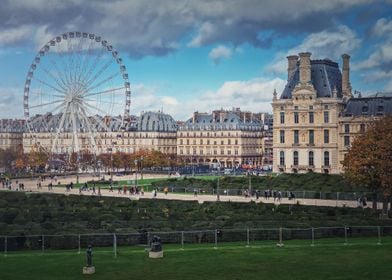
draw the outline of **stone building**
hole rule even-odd
[[[103,153],[120,152],[132,153],[141,150],[156,150],[166,154],[176,155],[176,137],[177,125],[171,116],[160,112],[144,112],[140,116],[125,124],[125,129],[120,129],[121,121],[114,117],[103,120],[111,131],[100,132],[96,132],[94,136],[96,144],[96,153],[99,154]],[[23,147],[25,153],[29,153],[35,144],[39,145],[49,152],[52,148],[54,134],[44,130],[33,134],[27,133],[23,133]],[[73,139],[71,133],[63,133],[59,135],[59,140],[55,152],[60,154],[65,153],[70,153]],[[90,134],[85,134],[81,133],[79,138],[82,151],[86,150],[93,152],[90,139]]]
[[[337,174],[342,172],[342,162],[353,140],[356,136],[365,132],[367,126],[381,116],[392,113],[392,94],[378,94],[367,97],[354,97],[352,93],[349,62],[350,56],[346,54],[342,55],[343,63],[341,73],[337,63],[327,59],[317,60],[310,60],[311,53],[306,52],[286,57],[288,61],[288,81],[280,97],[274,92],[272,105],[274,118],[273,139],[274,159],[273,172],[302,173],[312,171],[322,173],[330,173]]]
[[[263,161],[263,126],[256,114],[249,112],[242,112],[237,108],[230,111],[222,110],[213,111],[211,114],[195,112],[191,118],[186,121],[179,128],[177,134],[177,155],[179,159],[186,163],[199,164],[207,164],[213,167],[230,168],[246,165],[254,167],[261,166]]]
[[[7,149],[18,149],[21,147],[23,140],[23,133],[25,130],[25,122],[24,120],[2,119],[0,121],[0,149],[6,150]]]
[[[339,143],[339,162],[343,161],[345,156],[353,141],[358,135],[365,133],[366,129],[376,119],[388,114],[392,114],[392,92],[388,93],[379,93],[365,97],[360,96],[356,98],[351,98],[347,103],[339,119],[338,127]]]
[[[305,52],[295,56],[288,56],[288,80],[284,90],[278,100],[276,91],[273,98],[274,130],[274,160],[273,171],[293,173],[310,171],[326,173],[340,173],[340,168],[338,149],[338,119],[345,106],[345,101],[352,97],[349,76],[349,55],[343,55],[343,75],[339,69],[338,64],[327,59],[315,60],[310,59],[311,53]]]

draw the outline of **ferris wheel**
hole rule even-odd
[[[28,71],[24,88],[24,114],[29,130],[37,139],[43,134],[50,135],[50,141],[46,143],[46,149],[52,153],[62,153],[79,152],[85,149],[97,153],[99,144],[100,133],[120,129],[129,115],[131,99],[130,84],[127,71],[122,59],[119,54],[110,43],[101,37],[91,33],[81,32],[68,32],[52,39],[41,48],[35,57]]]

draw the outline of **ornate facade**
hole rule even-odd
[[[188,163],[208,164],[214,167],[229,168],[238,167],[242,165],[247,165],[255,167],[262,165],[264,152],[263,145],[263,126],[258,115],[247,112],[241,112],[238,108],[231,111],[220,110],[214,111],[210,114],[197,112],[180,127],[177,133],[177,157]]]
[[[342,55],[343,63],[342,72],[340,72],[338,64],[327,59],[319,60],[310,60],[311,53],[302,53],[298,55],[288,56],[288,81],[279,99],[275,91],[272,104],[274,119],[273,139],[274,157],[273,172],[302,173],[312,171],[322,173],[332,173],[337,174],[342,172],[342,161],[355,136],[366,131],[366,126],[380,116],[392,112],[391,98],[378,96],[363,98],[353,98],[349,75],[349,62],[350,56],[346,54]]]

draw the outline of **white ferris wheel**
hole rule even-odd
[[[66,149],[66,153],[74,152],[78,153],[87,146],[90,151],[97,153],[99,138],[100,133],[120,129],[129,115],[131,99],[130,85],[126,68],[120,55],[109,42],[94,34],[83,32],[68,32],[52,39],[40,49],[29,68],[24,88],[24,114],[28,127],[34,138],[38,140],[40,132],[50,134],[50,143],[46,149],[55,154],[64,153],[63,138],[68,139],[69,143]]]

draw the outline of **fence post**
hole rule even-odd
[[[377,245],[381,245],[381,231],[380,226],[377,227],[378,233],[378,241]]]
[[[44,253],[45,247],[45,239],[43,234],[42,236],[42,255]]]
[[[336,207],[338,207],[339,193],[340,192],[337,192],[336,201]]]
[[[218,232],[216,228],[215,233],[215,240],[214,249],[217,249],[218,240],[217,239],[217,234]]]
[[[344,227],[345,231],[345,241],[344,245],[347,245],[347,226]]]
[[[312,241],[311,245],[313,248],[314,244],[314,230],[313,226],[311,230],[312,236]]]
[[[7,236],[3,237],[5,238],[4,241],[4,256],[7,256],[7,247],[8,243],[7,245],[8,239],[7,241]]]
[[[276,245],[279,247],[283,247],[284,245],[282,241],[282,227],[280,227],[279,230],[279,243]]]
[[[117,258],[117,240],[115,232],[113,235],[113,246],[114,254],[114,258]]]
[[[150,242],[149,244],[150,238],[150,234],[151,233],[147,232],[147,248],[151,247],[150,246]]]
[[[80,256],[81,250],[81,246],[80,233],[78,236],[78,253]]]
[[[184,250],[184,231],[181,231],[181,250]]]
[[[250,235],[249,228],[247,228],[247,243],[246,247],[249,247],[250,245],[250,240],[249,239]]]

